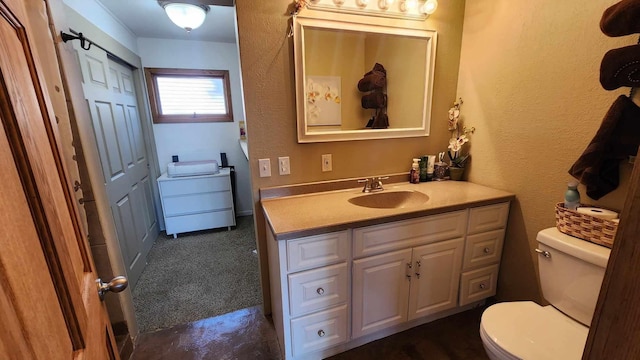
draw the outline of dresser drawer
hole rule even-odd
[[[327,265],[344,261],[348,258],[350,237],[349,230],[296,239],[287,241],[287,267],[289,272],[293,272],[310,268]]]
[[[509,210],[509,203],[501,203],[501,204],[479,207],[470,209],[468,230],[467,233],[472,234],[493,230],[505,227],[507,222]]]
[[[204,176],[202,177],[192,177],[176,180],[175,179],[163,181],[159,181],[161,189],[161,197],[190,194],[197,194],[209,192],[226,191],[231,191],[230,179],[229,176]]]
[[[166,233],[169,235],[173,234],[208,229],[222,227],[235,226],[235,218],[232,210],[226,210],[224,211],[219,211],[188,215],[168,217],[165,218]]]
[[[291,320],[291,330],[293,353],[295,357],[313,351],[317,351],[337,345],[346,341],[348,337],[347,310],[347,306],[345,305],[339,307]]]
[[[192,214],[210,211],[228,209],[232,209],[232,196],[230,191],[224,191],[222,192],[210,192],[206,193],[185,195],[163,198],[164,211],[165,217]]]
[[[434,242],[442,240],[451,239],[462,236],[465,231],[467,220],[467,211],[464,210],[420,218],[377,225],[354,229],[354,258],[362,257]]]
[[[461,284],[459,304],[461,306],[484,299],[491,296],[495,295],[496,291],[497,279],[499,266],[497,264],[476,270],[465,272],[461,275]]]
[[[289,287],[290,313],[292,317],[298,316],[325,309],[348,301],[348,272],[346,263],[339,264],[306,271],[294,274],[288,276]]]
[[[477,234],[467,236],[464,253],[463,270],[468,270],[500,262],[505,232],[504,228],[503,229]]]

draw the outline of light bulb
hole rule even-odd
[[[410,12],[417,7],[417,0],[403,0],[400,4],[399,9],[400,7],[400,11],[405,12],[409,11]]]
[[[434,13],[437,8],[438,4],[437,0],[427,0],[422,6],[421,10],[424,14],[428,14],[429,15]]]
[[[389,7],[393,5],[394,1],[395,0],[379,0],[378,3],[379,8],[383,10],[387,10]]]

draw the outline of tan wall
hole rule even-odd
[[[431,137],[306,144],[297,144],[296,130],[293,41],[286,37],[290,24],[290,19],[287,13],[291,0],[256,1],[248,0],[238,0],[236,4],[238,19],[240,53],[246,109],[248,140],[253,193],[256,204],[255,219],[259,245],[263,283],[268,283],[265,252],[264,218],[258,203],[258,189],[264,187],[314,181],[375,175],[410,171],[411,159],[417,155],[442,151],[447,147],[449,133],[446,128],[447,111],[455,99],[460,50],[464,5],[464,1],[443,1],[434,15],[424,22],[425,27],[438,31],[438,43],[435,75],[431,133]],[[258,158],[271,158],[272,176],[268,178],[258,178]],[[276,163],[278,156],[290,156],[291,175],[278,176]],[[322,173],[321,168],[321,154],[333,154],[333,171]]]
[[[568,1],[543,0],[527,1],[499,0],[473,0],[466,3],[458,93],[463,98],[462,113],[467,123],[478,129],[472,138],[472,158],[469,179],[474,182],[514,192],[518,197],[511,210],[498,289],[499,298],[507,300],[518,299],[539,299],[537,276],[537,258],[532,251],[535,247],[535,237],[538,230],[555,225],[553,209],[555,203],[562,200],[567,181],[573,178],[566,172],[591,140],[610,105],[619,94],[628,93],[628,89],[610,92],[603,90],[599,83],[599,67],[603,54],[610,49],[635,43],[637,36],[610,39],[601,33],[598,25],[603,10],[617,1],[612,0]],[[584,201],[622,209],[631,167],[627,164],[621,167],[623,180],[619,189],[596,202],[587,198],[584,187],[579,188]]]

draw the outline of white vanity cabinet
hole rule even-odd
[[[403,250],[387,252],[377,255],[364,257],[353,261],[353,288],[352,337],[357,338],[394,325],[456,307],[460,272],[464,243],[463,235],[466,227],[467,210],[415,219],[354,229],[354,257],[399,248]]]
[[[232,190],[229,169],[221,169],[218,174],[181,177],[168,177],[165,173],[157,179],[159,187],[162,206],[165,223],[166,233],[175,237],[180,233],[222,227],[236,226]]]
[[[277,240],[267,224],[273,319],[285,359],[320,359],[361,345],[379,338],[477,306],[484,299],[495,294],[496,283],[509,207],[508,202],[475,207],[405,220],[348,229],[341,231],[287,240]]]
[[[272,308],[280,345],[285,352],[285,358],[300,358],[309,353],[326,349],[345,342],[349,339],[350,276],[350,231],[343,231],[277,242],[268,231],[271,292],[273,304]]]
[[[499,204],[473,208],[469,212],[469,221],[465,246],[460,291],[459,305],[463,306],[486,298],[495,295],[499,268],[509,209],[509,203],[501,203]]]

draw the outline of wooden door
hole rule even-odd
[[[57,146],[55,121],[40,72],[40,67],[29,45],[32,34],[29,28],[23,0],[0,0],[0,133],[0,221],[0,359],[118,359],[106,311],[98,298],[94,266],[77,217],[77,209],[69,189],[63,169],[63,161]]]
[[[407,249],[356,260],[353,263],[352,337],[356,338],[395,325],[400,324],[407,321],[407,309],[410,280],[411,249]]]
[[[127,275],[133,288],[146,264],[146,257],[159,231],[155,215],[146,149],[138,110],[132,69],[109,58],[105,51],[95,46],[88,51],[81,48],[79,42],[74,42],[74,48],[80,61],[84,94],[89,106],[97,146],[101,161],[105,185],[123,259],[127,267]]]
[[[456,307],[457,305],[458,291],[464,243],[463,238],[435,243],[414,248],[412,259],[414,276],[412,281],[409,298],[409,308],[408,319],[411,320]]]

